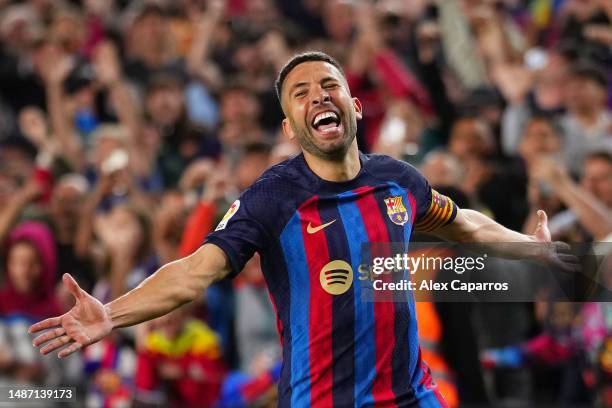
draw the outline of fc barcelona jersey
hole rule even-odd
[[[409,295],[401,302],[375,302],[363,300],[361,286],[356,282],[363,244],[387,242],[408,243],[413,230],[432,231],[451,222],[458,210],[451,200],[435,192],[421,174],[410,165],[385,156],[360,154],[361,170],[353,180],[342,182],[325,181],[312,172],[302,154],[270,168],[233,204],[215,231],[208,236],[206,242],[217,245],[227,254],[234,274],[239,272],[256,251],[260,253],[264,276],[277,313],[278,328],[283,346],[283,364],[279,386],[279,407],[432,407],[445,406],[420,355],[414,301]]]

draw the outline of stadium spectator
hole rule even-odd
[[[10,379],[9,383],[43,384],[50,368],[39,354],[27,347],[28,339],[27,326],[33,321],[62,311],[55,292],[57,254],[54,241],[49,228],[42,223],[30,221],[17,225],[3,242],[4,253],[3,258],[6,274],[0,294],[0,354],[0,377]]]
[[[573,181],[564,167],[545,157],[539,158],[532,168],[531,175],[535,183],[540,183],[538,195],[553,195],[569,208],[551,218],[551,234],[561,237],[574,229],[575,234],[570,242],[588,242],[592,240],[599,241],[604,239],[612,233],[611,208],[609,204],[610,194],[610,152],[593,152],[587,159],[581,186]],[[525,228],[533,226],[534,221],[531,216],[527,221]]]
[[[591,63],[578,63],[570,68],[566,90],[566,100],[567,112],[560,120],[560,124],[563,130],[565,157],[572,173],[581,174],[585,152],[603,143],[609,136],[612,129],[612,115],[607,107],[608,74]]]
[[[172,407],[187,407],[210,406],[217,400],[226,369],[222,357],[220,344],[216,334],[202,322],[190,317],[191,307],[185,306],[153,322],[153,329],[142,341],[142,349],[138,352],[135,377],[136,399],[142,406],[163,404]]]

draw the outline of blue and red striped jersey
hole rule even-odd
[[[375,302],[364,300],[362,286],[357,282],[364,244],[394,242],[407,244],[414,229],[431,231],[452,221],[458,210],[451,200],[435,192],[421,174],[412,166],[385,156],[360,154],[361,170],[354,179],[344,182],[329,182],[312,173],[302,154],[270,168],[232,205],[216,230],[205,241],[219,246],[228,255],[234,274],[238,273],[256,251],[260,253],[264,276],[277,313],[278,326],[283,346],[283,364],[279,386],[279,407],[351,407],[355,406],[398,407],[438,407],[444,404],[420,355],[413,297],[407,294],[401,302]]]

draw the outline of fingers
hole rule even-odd
[[[574,257],[570,255],[561,255],[560,258],[560,263],[559,268],[561,272],[576,274],[582,272],[583,268],[577,257]]]
[[[582,266],[581,260],[576,254],[572,252],[572,247],[568,244],[564,242],[558,241],[553,242],[554,247],[557,257],[561,263],[564,269],[573,271],[580,270]]]
[[[54,318],[49,318],[33,325],[29,328],[29,333],[35,333],[40,331],[43,330],[54,327],[59,325],[61,320],[61,317],[52,317]]]
[[[538,210],[537,213],[538,219],[538,223],[537,227],[539,228],[548,226],[547,225],[547,216],[546,212],[542,210]]]
[[[75,342],[63,349],[58,353],[58,357],[61,358],[67,357],[69,355],[81,349],[82,347],[81,343]]]
[[[580,258],[577,256],[572,254],[564,253],[560,253],[562,254],[558,254],[559,259],[564,263],[568,263],[581,264]]]
[[[534,234],[536,241],[549,243],[551,240],[551,234],[548,228],[548,222],[546,213],[542,210],[538,210],[537,213],[538,222]]]
[[[582,267],[580,264],[576,263],[566,262],[562,262],[559,266],[559,271],[570,275],[575,275],[581,272],[582,272]]]
[[[573,254],[569,253],[558,253],[555,255],[556,259],[553,263],[553,266],[559,271],[564,273],[568,273],[575,274],[581,272],[583,267],[581,261],[579,257]]]
[[[67,273],[66,272],[63,276],[63,281],[66,286],[71,294],[76,298],[78,299],[81,297],[82,293],[81,294],[81,289],[77,283],[71,275]]]
[[[71,339],[68,335],[64,335],[50,342],[40,349],[40,353],[44,355],[45,355],[67,344],[71,341]]]
[[[564,242],[560,241],[556,241],[553,243],[556,251],[560,253],[570,253],[571,251],[571,246],[568,244]]]
[[[50,340],[52,340],[56,338],[65,334],[65,330],[62,326],[52,330],[50,330],[40,335],[33,340],[33,346],[38,347],[44,343]]]

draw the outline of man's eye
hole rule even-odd
[[[293,96],[297,97],[300,97],[305,95],[306,93],[306,91],[300,91],[294,94],[296,95]]]
[[[332,84],[325,85],[325,89],[333,89],[339,86],[337,85],[339,84],[334,84],[336,83]]]

